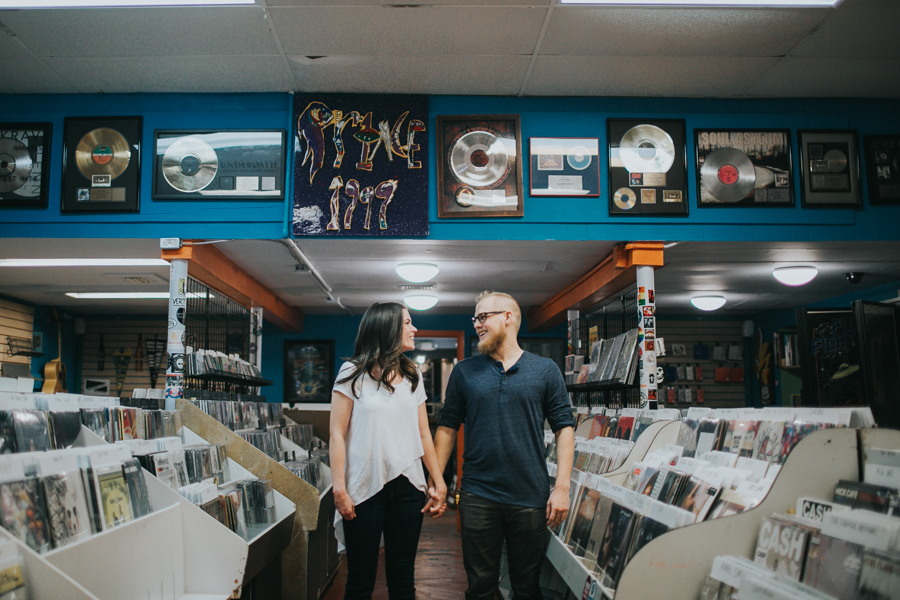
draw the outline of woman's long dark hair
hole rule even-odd
[[[402,353],[403,305],[396,302],[374,303],[363,315],[355,343],[354,354],[348,361],[355,365],[349,374],[336,382],[340,384],[349,381],[355,397],[359,397],[355,383],[365,374],[370,374],[376,365],[382,370],[378,382],[392,392],[395,390],[390,381],[399,373],[410,382],[413,392],[418,387],[419,373],[416,364]]]

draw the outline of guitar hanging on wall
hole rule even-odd
[[[55,321],[58,325],[59,344],[58,347],[58,358],[47,362],[44,369],[44,383],[42,387],[42,393],[53,394],[67,391],[66,384],[66,368],[61,359],[62,342],[61,333],[61,321],[58,316],[57,309],[53,306],[51,322]]]

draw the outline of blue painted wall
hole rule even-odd
[[[2,121],[50,121],[53,126],[50,177],[50,207],[46,210],[5,210],[0,225],[0,235],[28,237],[82,237],[285,238],[289,203],[265,202],[154,201],[150,199],[153,129],[166,128],[292,128],[290,94],[204,95],[137,94],[133,95],[0,95]],[[432,159],[429,195],[430,239],[703,240],[888,240],[900,237],[900,206],[869,207],[867,199],[862,208],[800,209],[799,174],[795,171],[795,208],[696,208],[696,179],[691,168],[688,173],[690,212],[689,217],[608,217],[605,183],[608,158],[601,154],[602,198],[531,198],[526,195],[523,219],[455,219],[439,221],[436,216],[436,161]],[[438,96],[430,98],[430,139],[432,158],[435,152],[434,116],[453,114],[521,114],[523,150],[527,152],[529,136],[597,136],[606,145],[606,118],[682,118],[686,120],[688,165],[694,162],[693,128],[790,128],[796,164],[798,129],[855,128],[861,135],[900,132],[900,102],[867,100],[747,100],[595,98],[519,98]],[[139,115],[143,116],[141,211],[136,214],[86,215],[61,215],[59,210],[61,181],[63,125],[65,116],[115,116]],[[862,193],[867,198],[867,184],[863,176]],[[294,189],[289,181],[287,190],[289,200]],[[527,189],[527,159],[523,178]]]

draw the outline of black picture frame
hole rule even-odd
[[[900,135],[877,135],[864,137],[869,204],[873,206],[884,205],[900,204]]]
[[[335,340],[285,340],[283,344],[284,386],[283,403],[330,403],[334,377]]]
[[[686,128],[684,119],[630,119],[608,118],[607,125],[609,164],[608,172],[609,184],[609,216],[687,216],[689,212],[686,151]],[[627,154],[620,152],[624,148],[628,150]],[[646,169],[639,172],[638,168]]]
[[[285,200],[286,133],[284,129],[197,129],[193,130],[154,130],[153,161],[153,181],[150,197],[156,200]]]
[[[599,138],[545,137],[530,137],[529,142],[529,194],[533,197],[600,197]]]
[[[791,133],[789,129],[749,129],[702,128],[694,130],[697,201],[697,207],[795,207],[791,144]],[[708,184],[711,180],[713,189]]]
[[[0,123],[0,155],[5,155],[4,164],[0,172],[0,208],[22,208],[45,209],[49,206],[49,175],[52,129],[52,123]],[[16,163],[21,159],[21,164]]]
[[[869,403],[864,396],[864,388],[860,364],[860,350],[859,337],[852,308],[802,308],[795,311],[799,340],[799,353],[802,382],[801,405],[806,407],[861,406]]]
[[[63,173],[61,213],[140,212],[140,171],[142,136],[142,116],[126,116],[122,117],[66,117],[64,124]]]
[[[862,207],[862,197],[860,185],[858,140],[856,130],[801,130],[797,132],[800,155],[801,191],[801,202],[803,207]]]
[[[436,116],[437,151],[438,157],[437,170],[438,218],[455,218],[524,217],[524,194],[522,168],[521,122],[519,114],[500,115]],[[477,160],[487,162],[480,168],[486,168],[492,158],[498,157],[496,164],[506,166],[504,174],[495,181],[488,180],[483,186],[474,183],[480,171],[471,167]],[[506,160],[502,159],[503,154],[489,152],[483,148],[488,143],[501,145],[506,152]],[[455,173],[454,164],[461,170],[466,165],[465,160],[469,160],[469,170],[472,174],[473,180],[466,180],[465,175]],[[479,135],[484,139],[471,137]]]

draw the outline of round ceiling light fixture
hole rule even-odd
[[[721,296],[698,296],[691,299],[691,304],[700,310],[709,311],[713,311],[722,307],[726,302],[725,298]]]
[[[411,309],[421,311],[427,310],[435,306],[438,301],[437,296],[427,295],[412,295],[404,297],[404,303]]]
[[[422,283],[431,280],[439,273],[439,269],[436,265],[427,263],[405,263],[397,266],[395,270],[398,275],[405,280],[414,283]]]
[[[807,284],[817,276],[818,272],[816,268],[811,266],[793,266],[791,267],[781,267],[773,270],[773,276],[780,282],[785,285],[792,286],[801,286]]]

